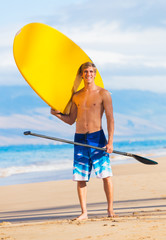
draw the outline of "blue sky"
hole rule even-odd
[[[116,124],[115,135],[121,137],[128,135],[135,138],[139,134],[156,135],[161,134],[165,134],[166,130],[165,126],[166,112],[165,103],[166,81],[166,0],[160,0],[93,0],[89,1],[85,0],[30,0],[26,1],[18,0],[1,0],[0,5],[0,93],[0,145],[7,145],[33,143],[45,143],[45,140],[23,137],[23,131],[28,130],[41,131],[51,135],[64,137],[72,136],[75,130],[74,126],[70,127],[62,123],[57,119],[50,116],[49,106],[48,108],[29,87],[19,72],[14,61],[13,54],[13,42],[15,34],[25,25],[32,22],[40,22],[52,26],[69,37],[83,49],[95,63],[104,81],[105,88],[113,92],[112,97],[116,99],[115,106],[115,116]],[[149,93],[145,92],[131,91],[129,90],[142,90],[149,91]],[[129,89],[127,97],[123,91]],[[118,110],[119,107],[124,108],[124,112]],[[124,107],[122,96],[126,99]],[[116,90],[121,90],[121,92],[115,94]],[[131,102],[136,104],[131,106]],[[144,101],[147,101],[144,107]],[[147,100],[144,100],[145,95]]]
[[[96,64],[105,84],[105,87],[111,89],[131,89],[148,90],[156,92],[166,92],[166,86],[165,82],[166,78],[166,4],[165,0],[125,0],[127,1],[119,0],[95,0],[90,1],[84,0],[63,0],[59,1],[55,0],[31,0],[27,1],[15,0],[16,1],[7,0],[1,2],[0,13],[1,17],[0,24],[0,30],[1,34],[0,43],[0,85],[22,85],[26,84],[19,73],[13,59],[12,50],[13,40],[16,32],[27,23],[34,22],[41,22],[49,25],[64,33],[80,46],[91,58]]]

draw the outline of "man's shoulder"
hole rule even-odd
[[[110,92],[109,91],[105,89],[100,87],[99,89],[99,93],[103,96],[111,95],[110,94]]]
[[[83,89],[80,90],[76,92],[75,92],[73,96],[77,96],[81,94],[83,91]]]
[[[81,93],[82,93],[83,89],[82,89],[78,91],[73,94],[72,98],[73,100],[77,98],[77,96],[78,98]]]

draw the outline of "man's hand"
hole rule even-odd
[[[60,114],[61,112],[58,110],[56,110],[54,109],[52,107],[50,112],[51,114],[56,116],[56,114]]]
[[[77,115],[77,109],[75,108],[75,104],[72,103],[71,109],[69,114],[64,114],[58,110],[51,108],[50,113],[55,116],[59,119],[68,124],[71,125],[75,122]]]
[[[106,146],[106,152],[108,153],[112,153],[113,151],[113,144],[109,144],[109,142]]]

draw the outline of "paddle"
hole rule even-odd
[[[24,132],[24,135],[30,135],[38,137],[47,139],[61,142],[77,145],[91,148],[99,150],[106,151],[106,148],[102,148],[94,146],[89,145],[76,142],[74,142],[72,141],[59,138],[53,137],[48,136],[39,134],[33,133],[31,131],[28,131]],[[130,153],[117,151],[115,150],[113,150],[113,153],[126,156],[135,158],[135,159],[144,164],[153,165],[158,164],[157,162],[140,156]]]

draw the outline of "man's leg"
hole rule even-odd
[[[111,177],[105,177],[107,178],[103,178],[104,190],[106,195],[108,206],[108,217],[114,217],[115,215],[113,209],[113,185]]]
[[[81,220],[86,219],[88,218],[87,211],[86,201],[87,195],[87,188],[86,181],[78,181],[77,183],[77,187],[78,195],[79,199],[82,212],[82,213],[77,219],[77,220]]]

